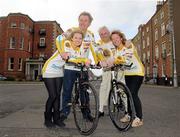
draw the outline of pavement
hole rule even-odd
[[[47,97],[47,93],[43,83],[42,82],[36,83],[2,83],[1,81],[0,86],[0,137],[81,137],[81,136],[76,128],[73,117],[71,112],[69,117],[65,122],[67,127],[61,128],[48,129],[43,125],[44,119],[43,120],[44,104]],[[105,109],[106,115],[99,120],[98,126],[94,133],[89,137],[180,137],[180,129],[179,131],[180,123],[180,89],[178,88],[148,85],[143,85],[140,92],[140,97],[141,95],[143,105],[144,121],[144,126],[137,128],[132,128],[126,132],[119,132],[113,125],[107,113],[107,109]],[[93,85],[98,89],[99,87],[99,82]]]

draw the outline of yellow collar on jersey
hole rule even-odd
[[[117,50],[121,51],[123,49],[124,45],[122,44],[120,44],[117,48]]]
[[[76,51],[80,51],[80,47],[75,46],[72,42],[73,41],[66,40],[64,44],[65,46],[66,47],[71,48]]]

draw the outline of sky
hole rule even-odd
[[[0,0],[0,16],[6,16],[10,13],[15,13],[20,12],[28,15],[31,19],[35,21],[52,20],[52,21],[56,20],[64,31],[71,27],[78,26],[78,16],[82,11],[86,11],[91,13],[93,17],[93,21],[89,29],[94,32],[96,40],[99,40],[98,31],[99,27],[106,25],[111,31],[115,29],[120,30],[126,34],[127,39],[131,39],[137,34],[138,30],[138,26],[141,24],[145,24],[153,15],[155,13],[157,0]]]

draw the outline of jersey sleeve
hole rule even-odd
[[[65,52],[64,51],[64,47],[65,37],[63,35],[59,35],[56,39],[56,47],[59,53]]]

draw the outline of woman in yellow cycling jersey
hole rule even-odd
[[[70,37],[70,41],[65,41],[64,46],[64,52],[68,54],[68,62],[66,63],[65,64],[64,68],[64,72],[63,91],[62,105],[61,116],[61,120],[64,121],[68,116],[70,112],[70,106],[67,104],[71,103],[71,97],[73,86],[75,81],[80,75],[80,69],[76,67],[75,66],[73,63],[82,63],[86,65],[90,65],[91,61],[88,58],[88,56],[87,51],[88,53],[90,49],[84,49],[84,47],[80,45],[82,45],[83,37],[83,32],[78,29],[72,32]],[[90,115],[90,111],[82,110],[83,116],[87,115],[86,116],[86,118],[91,121],[93,120],[93,117]],[[71,63],[67,63],[69,62],[73,62]]]
[[[111,34],[111,39],[113,43],[116,48],[116,54],[118,54],[125,57],[127,61],[125,62],[132,62],[133,64],[130,70],[125,70],[125,81],[127,86],[132,94],[133,99],[135,107],[136,113],[136,118],[133,120],[132,127],[137,127],[143,125],[142,109],[141,102],[140,97],[139,99],[138,92],[140,87],[143,81],[144,75],[144,67],[141,61],[133,44],[126,41],[125,35],[121,32],[117,30],[118,31],[113,31]],[[124,115],[126,116],[120,121],[127,122],[125,121],[129,120],[129,116],[128,115]]]

